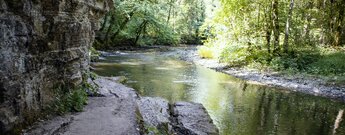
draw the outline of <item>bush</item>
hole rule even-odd
[[[209,59],[214,58],[213,51],[212,52],[211,48],[204,46],[200,46],[202,47],[198,47],[198,53],[201,58],[205,58]]]
[[[68,103],[70,103],[70,106],[69,107],[71,111],[75,111],[79,112],[83,110],[84,105],[88,104],[87,103],[87,95],[86,91],[82,88],[79,88],[75,90],[70,93],[69,94],[67,97]]]
[[[219,59],[221,62],[225,62],[230,64],[232,66],[239,66],[247,64],[249,59],[250,54],[245,47],[238,45],[231,45],[227,46],[220,52]]]
[[[67,89],[63,86],[60,86],[55,89],[57,93],[59,93],[56,97],[56,101],[51,109],[55,110],[58,114],[63,114],[67,112],[79,112],[83,110],[83,108],[87,103],[87,94],[84,87],[80,87],[73,89]]]
[[[345,53],[340,49],[325,48],[319,47],[320,48],[310,47],[306,46],[297,50],[289,52],[288,54],[281,53],[276,55],[270,54],[264,49],[260,49],[254,45],[249,46],[249,45],[238,43],[232,43],[227,41],[219,40],[208,40],[204,43],[207,45],[198,48],[198,52],[201,57],[206,58],[217,58],[219,61],[227,63],[231,66],[247,66],[258,69],[272,69],[276,71],[286,71],[294,73],[305,73],[317,75],[336,76],[345,76]]]
[[[316,62],[315,62],[309,65],[307,69],[308,72],[313,74],[332,75],[345,75],[345,53],[341,52],[333,52],[322,55]]]
[[[287,70],[287,69],[296,71],[301,72],[305,72],[310,74],[323,75],[340,75],[340,76],[345,74],[345,53],[338,51],[331,51],[321,52],[314,50],[312,51],[304,51],[296,52],[291,55],[286,55],[278,57],[274,57],[269,64],[270,67],[278,71]]]
[[[289,55],[285,55],[273,57],[269,64],[269,66],[273,69],[278,71],[290,69],[288,70],[298,71],[302,71],[300,72],[307,70],[308,66],[313,63],[319,59],[319,55],[317,52],[313,51],[314,52],[306,51],[299,51],[301,52],[296,52],[292,53]]]

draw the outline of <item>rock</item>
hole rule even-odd
[[[136,105],[135,101],[131,98],[104,97],[93,97],[89,99],[90,105],[86,106],[85,111],[81,113],[74,116],[74,120],[63,130],[58,133],[64,135],[139,135],[139,129],[136,118]]]
[[[104,95],[101,97],[89,97],[89,104],[85,107],[83,112],[72,114],[42,122],[25,133],[25,135],[53,135],[57,134],[62,135],[77,135],[81,134],[94,135],[130,135],[149,134],[147,135],[164,134],[191,135],[218,135],[218,129],[213,125],[210,117],[204,107],[200,104],[184,102],[178,102],[172,105],[167,100],[156,97],[139,97],[134,90],[116,82],[116,78],[103,77],[99,77],[94,81],[99,87],[100,93]]]
[[[137,102],[141,116],[142,116],[144,124],[146,127],[147,128],[151,128],[153,127],[159,130],[160,132],[168,134],[171,134],[171,128],[172,130],[171,124],[169,119],[170,115],[169,108],[169,104],[167,100],[161,98],[155,97],[157,98],[148,97],[144,97],[137,101]]]
[[[93,97],[89,98],[90,105],[89,103],[83,112],[72,115],[65,116],[61,118],[59,117],[42,123],[38,126],[27,132],[23,135],[52,135],[56,134],[63,135],[112,135],[126,135],[124,134],[133,135],[139,135],[139,128],[137,123],[136,114],[136,104],[134,98],[127,98],[125,99],[112,96],[110,97]]]
[[[94,81],[94,82],[99,88],[97,92],[100,95],[105,96],[109,96],[114,95],[114,96],[123,98],[132,97],[138,98],[138,96],[134,89],[127,87],[124,85],[116,82],[119,80],[118,77],[114,78],[110,77],[100,77],[95,80]]]
[[[173,112],[174,126],[174,131],[179,135],[218,135],[219,133],[217,127],[213,124],[212,120],[205,109],[202,104],[185,102],[178,102],[173,105]]]
[[[60,117],[56,117],[51,120],[47,121],[44,121],[32,127],[32,130],[30,130],[23,134],[24,135],[51,135],[57,132],[61,129],[63,128],[71,122],[73,118],[72,116],[58,116]]]
[[[11,130],[15,127],[20,130],[22,123],[31,123],[41,116],[41,112],[57,99],[57,94],[55,87],[61,83],[69,87],[77,86],[81,84],[83,80],[82,75],[89,70],[89,47],[93,44],[95,33],[99,26],[99,20],[113,4],[112,0],[48,0],[0,0],[0,84],[0,134]]]
[[[127,80],[128,79],[124,76],[119,76],[115,77],[103,77],[103,78],[119,83],[125,83]]]

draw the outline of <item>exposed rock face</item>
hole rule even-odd
[[[83,73],[88,70],[89,62],[89,55],[88,50],[94,39],[94,30],[98,29],[98,22],[104,13],[109,9],[112,4],[111,0],[0,0],[0,131],[8,131],[19,124],[32,121],[39,115],[41,111],[56,99],[53,85],[62,84],[72,87],[81,83]]]

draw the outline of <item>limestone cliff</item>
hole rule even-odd
[[[112,0],[0,0],[0,133],[10,130],[25,122],[31,121],[39,117],[42,110],[55,100],[54,85],[61,83],[71,87],[80,84],[83,78],[82,75],[88,70],[89,62],[89,55],[88,50],[94,39],[94,31],[98,29],[98,21],[102,16],[112,5]]]

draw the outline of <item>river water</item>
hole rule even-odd
[[[268,135],[272,134],[283,135],[291,135],[295,134],[306,135],[329,135],[334,134],[341,135],[345,135],[345,119],[342,112],[345,108],[345,104],[324,98],[293,92],[286,90],[268,87],[249,83],[243,80],[200,66],[185,62],[158,52],[147,52],[145,53],[120,53],[107,57],[102,61],[95,64],[96,73],[102,76],[125,76],[128,80],[126,85],[135,88],[141,96],[162,97],[167,99],[171,102],[178,101],[190,101],[200,103],[204,105],[222,135]]]

